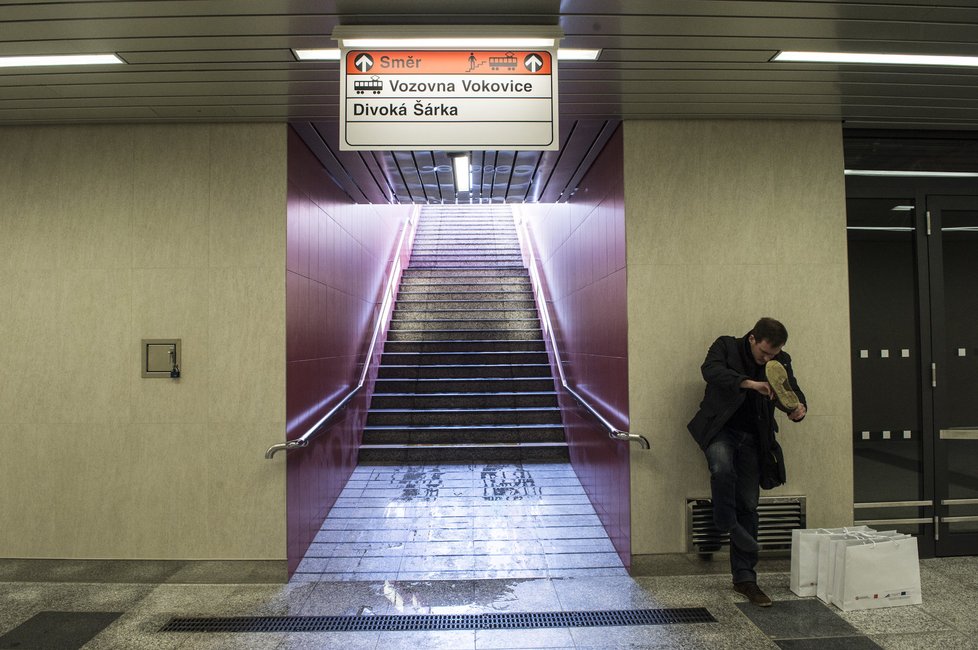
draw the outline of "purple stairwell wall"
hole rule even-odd
[[[290,128],[288,138],[287,250],[286,321],[287,373],[286,382],[287,440],[297,439],[357,385],[373,332],[384,290],[394,266],[395,249],[412,207],[356,205],[334,182],[299,137]],[[382,332],[374,355],[373,371],[365,386],[337,418],[307,448],[287,453],[287,551],[290,576],[295,570],[355,467],[383,336]]]
[[[618,129],[588,172],[570,202],[551,205],[524,206],[530,243],[550,312],[568,383],[618,429],[629,430],[627,343],[627,323],[622,129]],[[629,443],[610,439],[602,426],[558,385],[558,392],[573,466],[625,566],[630,568],[630,476]]]

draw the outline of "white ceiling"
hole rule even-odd
[[[563,137],[569,137],[579,125],[596,134],[625,118],[836,119],[851,128],[978,130],[978,69],[966,68],[770,63],[769,59],[780,49],[967,55],[978,55],[978,3],[973,0],[882,0],[866,2],[751,0],[484,0],[480,2],[455,0],[198,0],[130,1],[6,2],[0,8],[0,56],[118,52],[128,65],[107,67],[0,69],[0,124],[88,122],[287,121],[320,134],[327,149],[338,111],[338,63],[295,61],[292,48],[334,47],[329,35],[337,25],[462,24],[534,24],[559,26],[565,34],[562,47],[602,48],[599,61],[560,63],[560,108]],[[399,161],[388,151],[373,157],[394,188]],[[438,196],[414,197],[407,182],[392,200],[438,200]],[[522,200],[537,200],[543,189],[529,187]],[[499,188],[490,182],[490,196],[501,196]],[[502,196],[521,201],[509,188]],[[555,170],[562,156],[550,155]]]

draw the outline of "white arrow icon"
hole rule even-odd
[[[357,57],[354,63],[356,68],[357,68],[362,72],[366,72],[371,69],[374,63],[372,57],[368,54],[364,53]]]
[[[543,67],[543,60],[536,54],[530,54],[525,57],[524,62],[525,67],[532,72],[536,72]]]

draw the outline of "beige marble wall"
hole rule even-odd
[[[852,519],[851,400],[844,189],[841,127],[836,123],[755,121],[632,121],[625,123],[625,197],[628,299],[628,354],[631,430],[648,436],[652,451],[632,450],[632,553],[638,555],[685,551],[685,498],[709,495],[709,478],[703,455],[684,427],[702,399],[704,384],[699,369],[710,343],[720,334],[743,335],[761,315],[782,319],[791,334],[786,348],[792,355],[797,376],[810,401],[810,413],[802,423],[791,423],[780,415],[789,482],[766,495],[807,495],[810,526],[843,525]]]
[[[285,261],[286,129],[285,125],[238,125],[0,127],[0,339],[4,348],[0,385],[0,557],[156,559],[285,559],[285,464],[263,459],[264,449],[285,437]],[[140,378],[139,344],[141,338],[182,338],[183,376],[179,381]]]

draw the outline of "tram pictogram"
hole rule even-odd
[[[353,84],[355,92],[358,94],[363,94],[368,91],[374,94],[381,94],[383,87],[383,83],[378,76],[374,75],[368,80],[354,80]]]
[[[495,70],[505,69],[510,70],[515,70],[517,66],[517,60],[512,52],[508,52],[503,56],[489,56],[489,65],[490,69]]]

